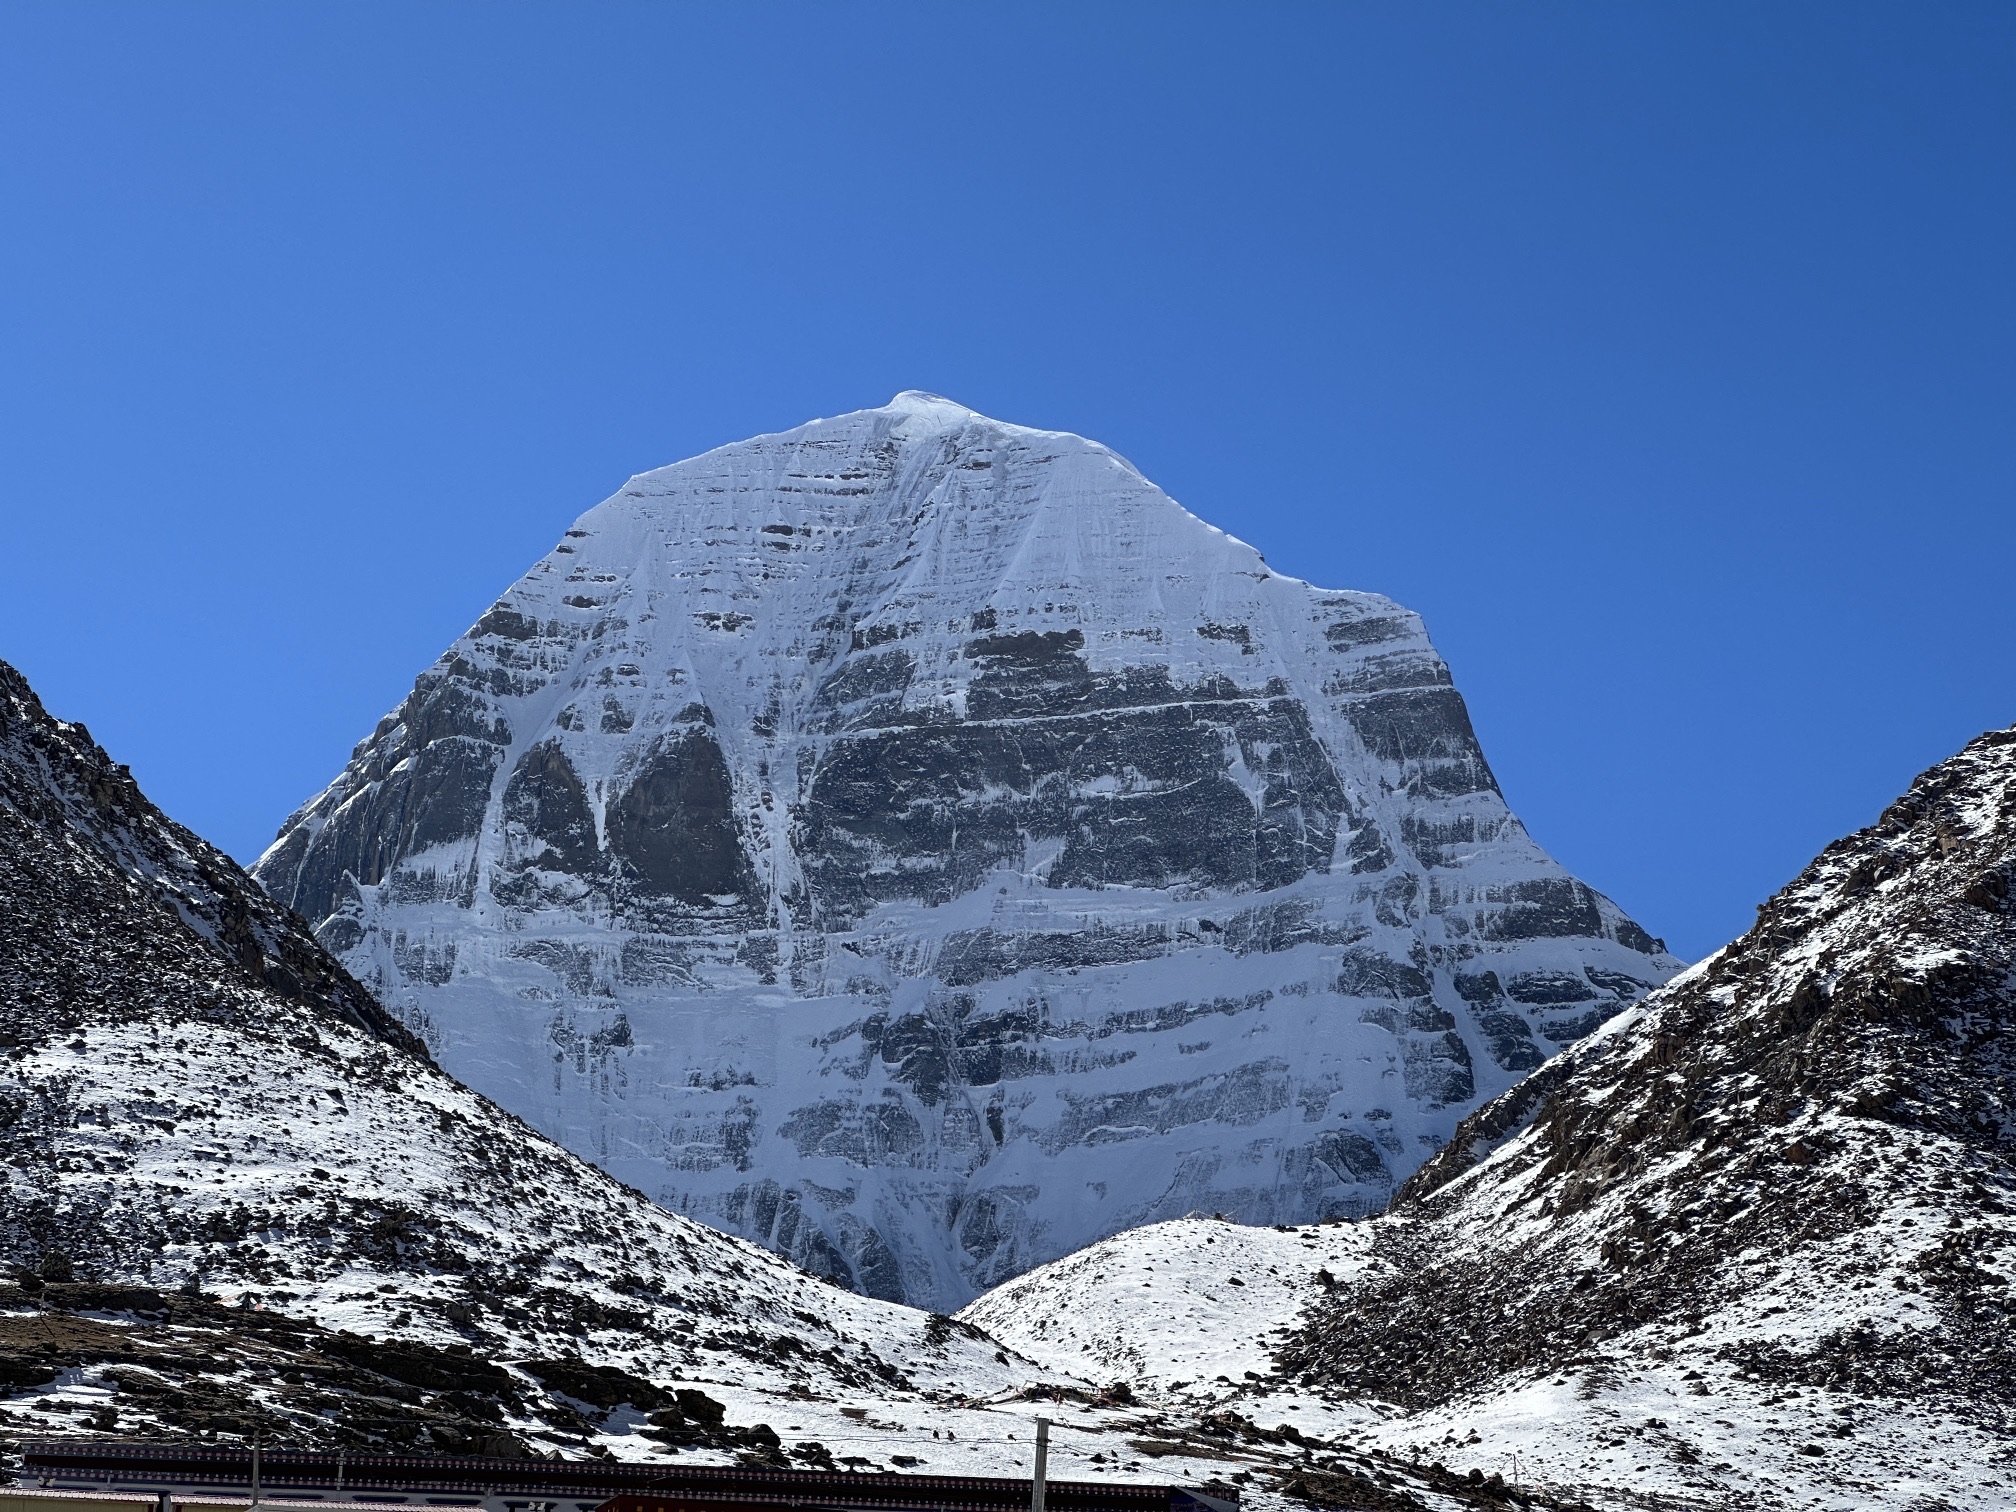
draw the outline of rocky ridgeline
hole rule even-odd
[[[1573,1368],[1593,1380],[1650,1364],[1690,1383],[1694,1424],[1658,1424],[1676,1460],[1711,1489],[1730,1468],[1680,1437],[1729,1412],[1731,1395],[1818,1406],[1784,1454],[1804,1457],[1815,1487],[1856,1488],[1876,1421],[1925,1413],[1912,1451],[1933,1474],[1929,1424],[1961,1425],[1987,1444],[2016,1442],[2016,907],[2016,730],[1988,734],[1924,776],[1872,827],[1831,846],[1761,910],[1751,932],[1470,1120],[1403,1190],[1392,1219],[1372,1225],[1374,1263],[1317,1305],[1282,1359],[1289,1374],[1345,1398],[1393,1401],[1418,1412],[1475,1402]],[[1976,1488],[1953,1505],[1993,1505],[1994,1492]]]
[[[1416,615],[1375,594],[1320,590],[1273,573],[1251,549],[1189,515],[1111,451],[1079,437],[1004,425],[926,394],[728,447],[640,477],[586,515],[427,672],[328,789],[291,818],[255,871],[456,1075],[663,1204],[758,1241],[868,1293],[948,1308],[1005,1278],[1123,1228],[1196,1209],[1270,1222],[1376,1211],[1470,1111],[1665,979],[1678,964],[1643,930],[1545,856],[1506,809],[1451,679]]]
[[[9,919],[0,964],[0,1044],[17,1060],[32,1045],[89,1024],[143,1021],[164,1002],[177,1001],[194,1017],[242,1029],[256,1023],[268,1002],[348,1027],[409,1057],[425,1058],[425,1049],[322,949],[291,909],[275,903],[233,863],[148,804],[126,770],[98,749],[83,726],[49,719],[18,672],[0,663],[0,866]]]

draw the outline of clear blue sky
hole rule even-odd
[[[1426,614],[1513,805],[1543,844],[1691,957],[1724,941],[1828,838],[1869,821],[1915,772],[2015,714],[2016,6],[2000,4],[713,4],[61,4],[0,8],[0,647],[62,716],[84,720],[172,814],[247,859],[486,604],[626,475],[730,440],[928,388],[1005,419],[1089,433],[1293,575],[1391,594]]]

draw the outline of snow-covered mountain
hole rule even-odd
[[[933,395],[905,393],[889,405],[750,440],[638,477],[589,513],[417,682],[329,788],[290,819],[254,871],[458,1077],[666,1206],[746,1236],[874,1295],[942,1306],[1120,1229],[1201,1209],[1270,1222],[1377,1210],[1462,1118],[1678,968],[1658,942],[1541,852],[1505,807],[1449,675],[1415,615],[1372,593],[1321,590],[1271,572],[1253,550],[1188,514],[1110,450],[1078,437],[1000,424]]]
[[[1055,1369],[1130,1379],[1145,1399],[1206,1411],[1215,1406],[1584,1495],[1602,1507],[2004,1509],[2016,1502],[2016,901],[2016,730],[1988,734],[1926,775],[1872,827],[1832,846],[1760,912],[1756,928],[1471,1117],[1379,1219],[1289,1232],[1171,1224],[1123,1235],[1002,1287],[961,1314]]]

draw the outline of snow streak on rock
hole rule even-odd
[[[1478,1100],[1503,1089],[1676,968],[1657,942],[1540,852],[1505,808],[1448,674],[1414,615],[1378,595],[1311,589],[1179,507],[1109,450],[1075,436],[1004,426],[936,397],[907,393],[888,405],[721,449],[638,478],[590,512],[427,673],[328,789],[292,818],[255,870],[459,1077],[666,1205],[757,1240],[874,1295],[942,1305],[1119,1229],[1201,1208],[1267,1221],[1376,1210]]]

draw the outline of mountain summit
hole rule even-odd
[[[1187,513],[1111,450],[1080,437],[1005,425],[915,391],[886,405],[730,446],[639,477],[588,513],[421,678],[328,788],[290,819],[255,871],[457,1076],[667,1206],[750,1237],[875,1295],[942,1306],[1121,1228],[1202,1208],[1273,1222],[1376,1210],[1468,1113],[1676,970],[1661,944],[1541,852],[1506,808],[1448,672],[1415,615],[1374,593],[1322,590],[1272,572],[1253,549]]]

